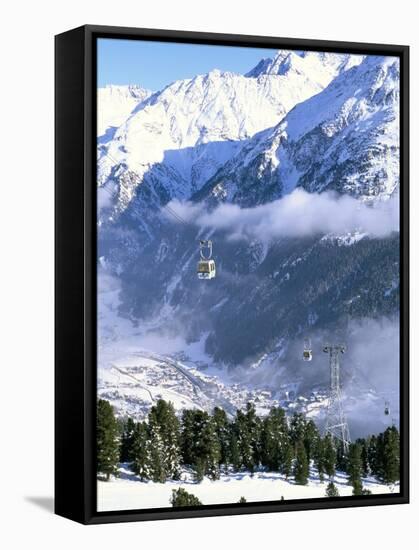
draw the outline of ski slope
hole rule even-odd
[[[198,497],[204,505],[237,503],[242,496],[246,498],[246,502],[276,501],[282,497],[286,500],[292,499],[319,498],[325,497],[327,482],[320,482],[314,471],[311,472],[309,483],[305,486],[297,485],[291,480],[286,480],[283,475],[275,472],[256,472],[252,478],[248,473],[232,473],[222,475],[218,481],[212,481],[206,478],[199,484],[193,482],[190,473],[184,473],[181,481],[169,481],[165,483],[142,482],[124,466],[120,472],[120,477],[109,482],[98,481],[98,511],[106,511],[169,507],[172,490],[181,487]],[[378,483],[373,478],[363,479],[363,486],[374,494],[386,494],[399,491],[398,485],[391,487]],[[352,496],[352,487],[347,484],[346,475],[339,473],[335,478],[335,484],[338,489],[340,496]]]

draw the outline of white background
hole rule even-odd
[[[416,344],[412,342],[412,408],[412,505],[306,512],[83,527],[52,514],[53,472],[53,35],[85,23],[309,38],[408,44],[412,47],[412,107],[412,212],[418,203],[416,183],[417,149],[417,49],[419,38],[413,0],[305,0],[236,2],[225,0],[188,2],[184,0],[134,1],[120,0],[26,1],[11,0],[2,4],[0,112],[1,162],[0,166],[1,282],[1,393],[0,543],[3,548],[141,548],[163,549],[230,548],[251,549],[264,547],[325,549],[340,548],[412,548],[417,542],[419,507],[417,498],[418,472],[417,401],[419,397],[415,370]],[[412,334],[417,328],[417,254],[414,247],[418,230],[417,216],[412,215]]]

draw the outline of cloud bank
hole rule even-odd
[[[112,205],[112,201],[113,195],[111,191],[107,188],[103,186],[101,186],[97,188],[97,207],[99,214],[103,209],[110,208]]]
[[[188,202],[184,203],[174,200],[169,203],[168,207],[184,220],[203,228],[229,231],[231,239],[246,238],[255,238],[266,241],[284,237],[305,237],[314,235],[329,234],[340,235],[357,231],[379,238],[384,237],[395,231],[399,231],[399,204],[398,197],[374,204],[367,204],[349,196],[326,192],[320,194],[307,192],[302,189],[296,189],[290,194],[281,199],[251,208],[242,208],[234,204],[222,204],[211,212],[205,211],[202,205],[198,205]]]

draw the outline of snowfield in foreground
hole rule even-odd
[[[181,487],[198,497],[204,505],[217,504],[237,503],[242,496],[246,498],[246,502],[276,501],[282,497],[286,500],[293,499],[316,498],[325,497],[327,481],[321,483],[315,473],[311,473],[308,485],[304,486],[295,484],[292,480],[287,481],[284,476],[276,472],[256,472],[252,478],[247,472],[224,474],[218,481],[210,481],[207,477],[199,484],[193,482],[189,474],[182,474],[182,481],[169,481],[165,483],[142,482],[126,468],[121,468],[120,477],[109,482],[97,481],[98,511],[107,511],[171,507],[170,501],[172,490]],[[378,483],[374,478],[363,478],[363,486],[374,494],[387,494],[391,492],[399,492],[399,485],[391,486]],[[338,489],[340,496],[352,496],[352,487],[347,484],[346,475],[338,473],[335,478],[335,484]]]

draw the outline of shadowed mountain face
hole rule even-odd
[[[337,327],[351,319],[367,317],[377,318],[397,314],[399,306],[399,242],[397,234],[382,239],[364,238],[350,245],[333,238],[285,238],[267,246],[259,242],[228,242],[228,235],[217,232],[212,235],[217,266],[217,277],[211,281],[199,281],[196,276],[198,234],[191,229],[181,229],[172,223],[161,228],[160,238],[142,247],[141,240],[127,248],[128,240],[114,241],[109,249],[104,242],[100,252],[117,265],[125,265],[120,275],[121,287],[121,313],[133,319],[148,319],[157,317],[166,305],[166,317],[161,318],[161,324],[173,332],[177,330],[189,340],[198,340],[203,332],[207,333],[206,350],[218,363],[245,364],[281,347],[286,341],[301,338],[306,331]],[[142,263],[125,258],[135,258],[140,252]]]
[[[304,237],[279,235],[266,239],[244,235],[233,239],[229,230],[195,225],[195,220],[180,219],[161,208],[173,199],[186,200],[212,213],[223,203],[249,208],[279,200],[299,188],[316,195],[330,189],[368,204],[397,198],[399,157],[398,116],[398,60],[374,57],[353,60],[350,56],[280,52],[275,60],[264,60],[246,76],[218,72],[175,83],[139,103],[107,144],[99,143],[99,183],[113,195],[99,212],[99,254],[108,271],[120,281],[120,314],[140,325],[147,320],[172,334],[180,334],[190,342],[205,338],[205,349],[215,362],[227,364],[232,368],[251,364],[266,355],[291,354],[293,343],[316,331],[343,334],[350,320],[397,316],[399,308],[399,237],[397,232],[376,236],[354,231],[342,234],[304,233]],[[199,238],[212,238],[218,277],[209,281],[197,280],[196,271]],[[296,95],[304,84],[305,94]]]

